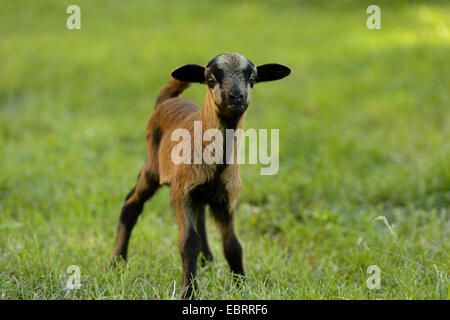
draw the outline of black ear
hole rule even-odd
[[[257,81],[255,82],[260,82],[278,80],[283,78],[289,75],[291,71],[288,67],[280,64],[276,64],[270,63],[272,64],[266,64],[258,66],[257,67]]]
[[[172,77],[180,81],[188,82],[192,82],[203,83],[205,82],[205,75],[204,77],[205,68],[199,65],[193,64],[187,64],[176,69],[171,73]]]

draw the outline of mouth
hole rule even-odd
[[[230,104],[228,107],[229,111],[236,114],[245,112],[247,108],[247,105],[243,104]]]
[[[220,107],[220,115],[227,118],[234,118],[239,117],[243,115],[247,109],[248,105],[246,104],[225,104]]]

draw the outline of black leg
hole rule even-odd
[[[234,209],[218,208],[210,208],[221,232],[223,248],[226,259],[230,267],[232,273],[238,276],[245,276],[243,264],[243,256],[242,247],[237,236],[234,223],[234,216],[235,214]]]
[[[125,200],[121,213],[118,226],[114,250],[111,259],[111,263],[115,262],[118,257],[126,260],[128,247],[129,242],[133,228],[134,227],[146,201],[155,193],[159,186],[159,182],[154,179],[149,178],[149,176],[144,174],[140,174],[136,186],[130,191]]]
[[[201,259],[202,266],[204,266],[207,261],[213,261],[213,255],[211,250],[209,246],[206,228],[206,222],[205,209],[203,203],[197,207],[195,211],[196,225],[196,230],[200,239],[200,250],[202,254]]]
[[[189,197],[178,194],[172,189],[172,201],[176,214],[179,227],[179,236],[178,245],[181,257],[183,272],[182,282],[183,290],[182,299],[195,299],[194,293],[198,289],[196,280],[197,262],[201,246],[200,238],[196,230],[195,225],[196,219],[195,215],[197,206]]]

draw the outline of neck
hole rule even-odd
[[[232,129],[234,130],[242,128],[244,123],[245,113],[238,117],[234,118],[230,118],[220,117],[218,113],[218,108],[214,101],[210,90],[208,90],[205,99],[201,113],[200,119],[202,124],[202,128],[203,132],[209,129],[217,129],[221,131],[224,138],[222,148],[223,160],[222,164],[217,165],[217,170],[215,173],[215,177],[220,176],[227,166],[227,159],[230,159],[232,157],[235,159],[233,163],[237,164],[237,156],[236,147],[234,147],[231,154],[227,154],[227,139],[228,135],[225,129]],[[233,134],[233,144],[236,146],[236,141]],[[206,146],[203,144],[203,148]]]
[[[227,129],[231,129],[235,130],[243,127],[245,117],[245,113],[239,117],[231,118],[223,117],[219,116],[218,112],[218,108],[214,101],[210,90],[207,90],[203,106],[201,113],[201,118],[203,129],[204,131],[211,128],[220,129],[223,133]]]

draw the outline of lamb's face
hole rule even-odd
[[[256,81],[256,66],[242,55],[235,53],[225,53],[216,57],[209,62],[205,69],[205,79],[211,93],[214,101],[218,108],[219,114],[226,117],[234,117],[242,115],[246,111],[250,101],[252,87]]]

